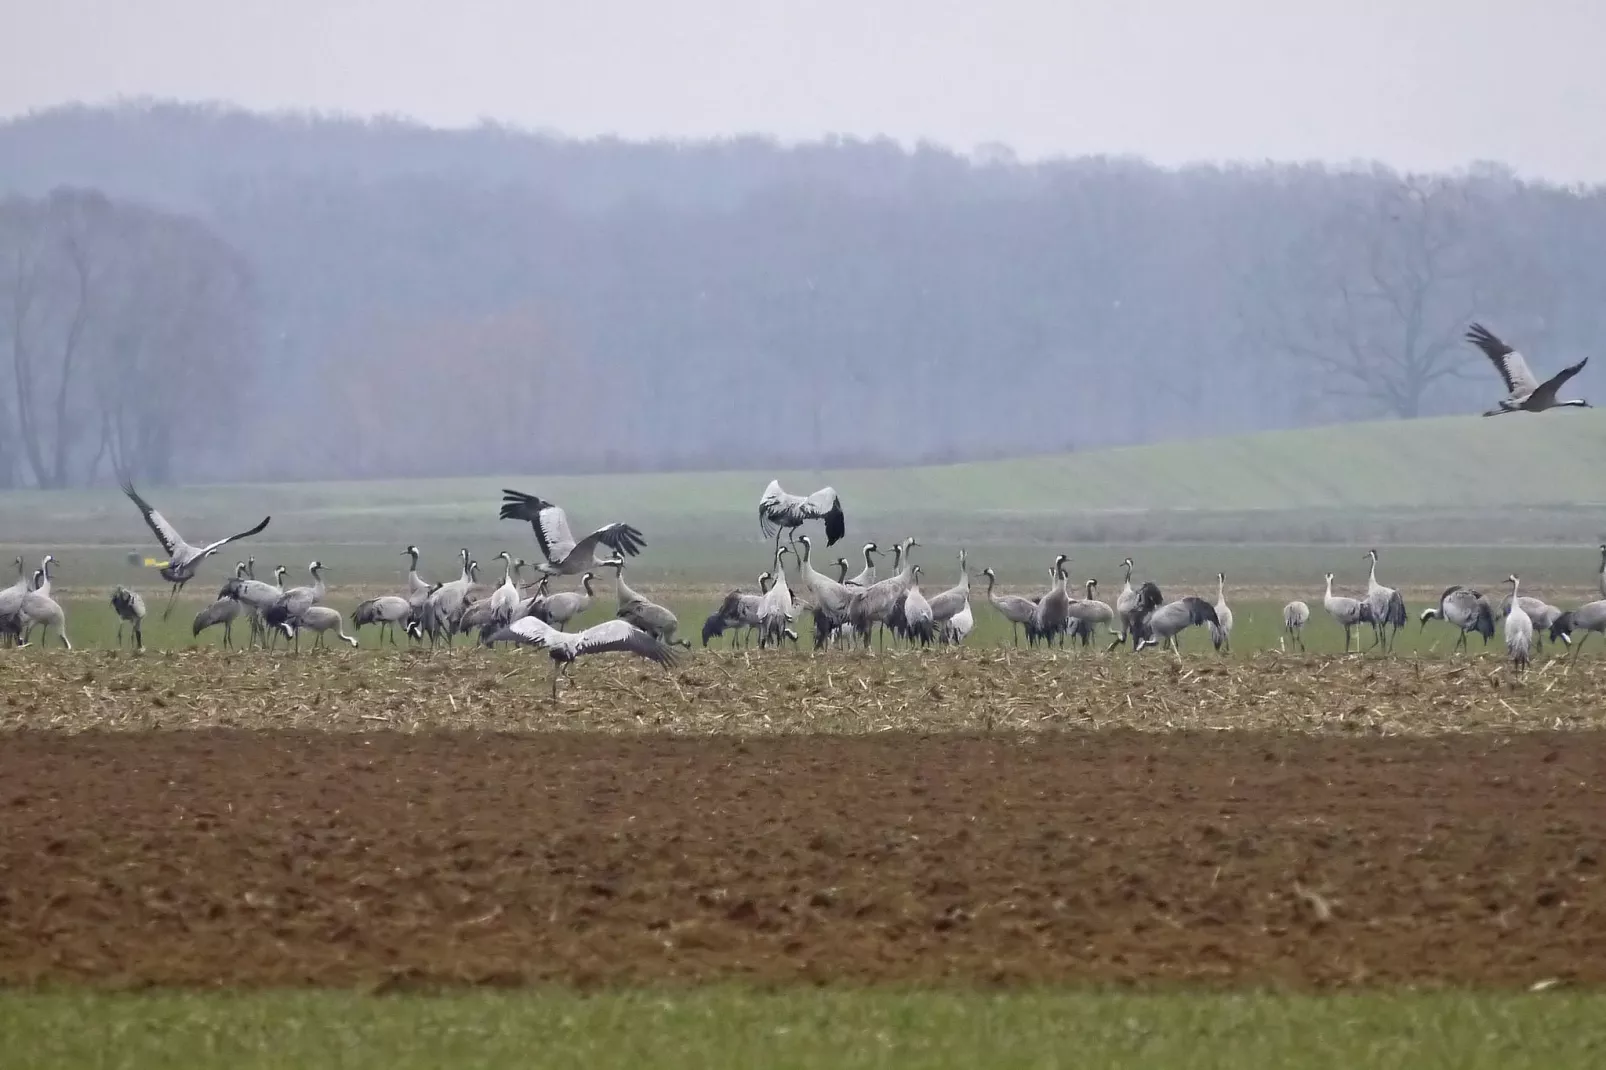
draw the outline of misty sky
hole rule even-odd
[[[835,133],[932,139],[962,149],[998,140],[1023,154],[1137,153],[1165,163],[1204,159],[1379,159],[1404,168],[1451,168],[1480,158],[1504,161],[1523,173],[1567,181],[1606,182],[1606,6],[1592,0],[1351,0],[1318,4],[1293,0],[688,0],[446,0],[0,0],[0,115],[73,100],[103,101],[119,95],[224,100],[262,109],[290,107],[408,115],[436,125],[468,125],[483,117],[576,135],[677,136],[764,132],[790,140]]]

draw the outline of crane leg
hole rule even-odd
[[[222,644],[224,649],[232,649],[232,644],[231,637],[232,621],[225,620],[223,630],[223,642]]]
[[[168,619],[180,591],[184,583],[177,583],[172,586],[170,598],[163,615],[164,620]]]

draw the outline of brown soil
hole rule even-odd
[[[1339,985],[1387,982],[1528,984],[1543,979],[1606,982],[1605,734],[1350,739],[1230,734],[1063,733],[1044,737],[684,738],[585,735],[283,734],[204,731],[164,733],[11,733],[0,746],[0,982],[237,984],[604,983],[673,980],[1209,981]]]

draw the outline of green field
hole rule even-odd
[[[171,994],[13,993],[0,998],[0,1035],[6,1036],[8,1067],[441,1067],[789,1067],[834,1070],[857,1067],[1124,1067],[1240,1070],[1289,1067],[1544,1070],[1598,1066],[1606,1054],[1606,996],[1560,992],[1539,995],[1393,992],[1366,995],[1192,994],[1026,991],[1020,992],[693,989],[580,995],[564,991],[378,997],[339,993]]]

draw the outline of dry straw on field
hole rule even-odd
[[[386,729],[521,732],[548,730],[751,734],[884,731],[1233,730],[1321,733],[1433,734],[1606,727],[1606,667],[1591,658],[1545,660],[1521,678],[1495,655],[1440,659],[1261,655],[1227,662],[1202,653],[1180,661],[1161,655],[965,651],[877,656],[702,652],[671,674],[632,660],[595,658],[578,665],[556,705],[550,700],[548,658],[523,651],[464,650],[438,653],[274,655],[202,652],[155,654],[20,652],[0,658],[0,730],[141,730],[215,727],[341,731]]]

